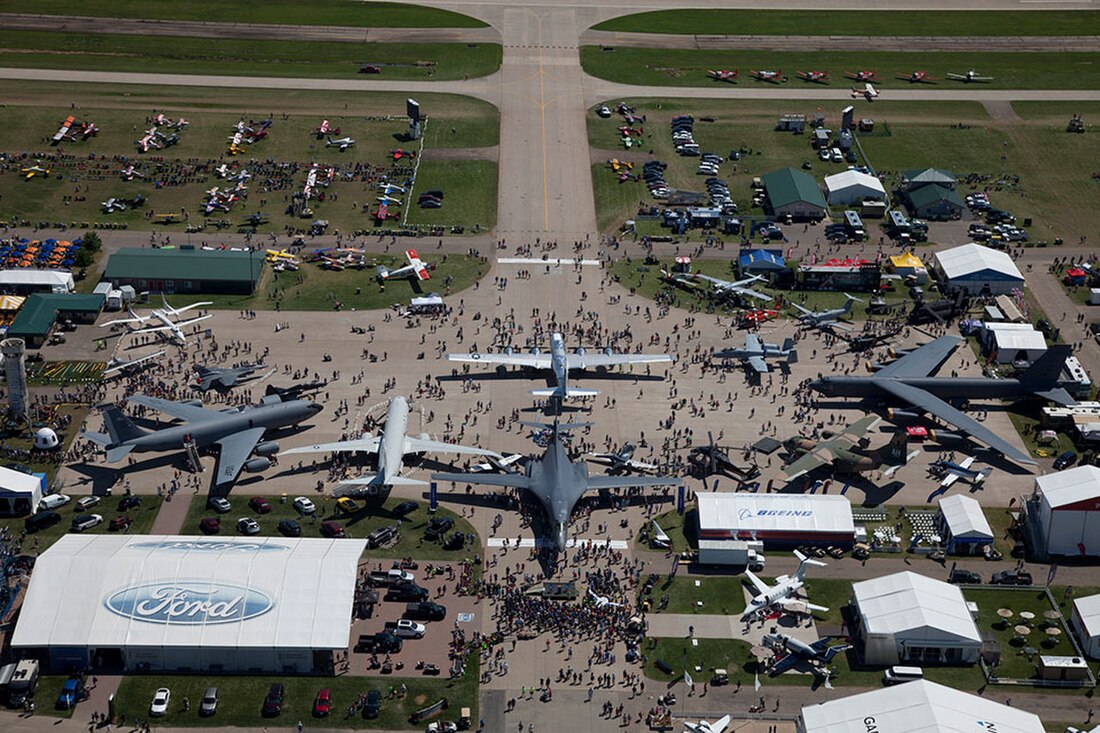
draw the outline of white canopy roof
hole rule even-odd
[[[1085,632],[1089,637],[1100,636],[1100,594],[1078,598],[1074,600],[1073,604],[1082,623]]]
[[[980,636],[960,589],[954,585],[909,571],[905,571],[853,584],[853,595],[869,634],[898,634],[912,629],[927,628],[937,629],[960,638],[980,642]]]
[[[1013,279],[1024,281],[1023,276],[1011,258],[1007,253],[972,243],[934,253],[944,275],[949,279],[971,275],[985,271],[1001,274]]]
[[[762,531],[777,530],[791,531],[855,533],[850,501],[842,496],[697,492],[700,529],[736,529],[750,532],[756,530]]]
[[[1041,351],[1047,350],[1047,344],[1042,333],[1031,328],[1011,330],[999,329],[991,329],[997,349]],[[1021,324],[1007,324],[1011,325],[1023,325]]]
[[[41,478],[4,467],[0,467],[0,493],[13,494],[34,495],[35,491],[40,491],[42,483]]]
[[[885,190],[882,183],[877,177],[856,170],[848,170],[827,176],[823,179],[827,194],[855,186],[864,187],[884,196]]]
[[[956,494],[940,499],[939,508],[953,536],[957,538],[969,539],[988,538],[991,542],[993,538],[992,531],[978,501],[968,496]]]
[[[1052,509],[1091,500],[1100,500],[1100,468],[1089,464],[1036,477],[1036,488],[1042,493],[1043,499]]]
[[[53,287],[60,287],[70,291],[74,288],[74,281],[70,272],[56,270],[43,270],[25,268],[21,269],[14,269],[0,270],[0,284],[7,285],[47,285]]]
[[[336,649],[348,644],[359,557],[365,548],[365,541],[352,539],[230,538],[219,539],[188,536],[66,535],[38,558],[12,643],[13,647],[241,647]]]
[[[927,680],[919,680],[855,695],[801,708],[805,733],[868,733],[870,719],[876,731],[904,731],[908,733],[973,733],[980,730],[1002,733],[1043,733],[1044,727],[1039,717],[1032,713],[972,694],[955,690]]]

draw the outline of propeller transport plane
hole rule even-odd
[[[782,359],[789,365],[797,362],[797,352],[795,348],[793,339],[787,338],[782,345],[764,343],[756,334],[746,334],[743,347],[726,349],[715,352],[713,356],[718,359],[736,359],[746,364],[757,374],[769,373],[768,359]]]
[[[952,485],[961,478],[973,487],[977,488],[992,472],[993,468],[989,467],[979,470],[971,468],[975,461],[975,457],[969,456],[959,463],[948,460],[938,460],[931,463],[929,469],[930,475],[940,478],[940,488],[946,489]]]

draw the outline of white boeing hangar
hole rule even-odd
[[[65,535],[38,558],[10,645],[23,657],[37,656],[47,668],[60,672],[120,667],[128,671],[330,674],[334,673],[334,652],[348,649],[359,560],[366,546],[365,540],[305,538],[208,538],[183,536]]]

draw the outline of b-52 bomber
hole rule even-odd
[[[454,362],[479,363],[520,367],[533,370],[550,370],[556,384],[552,387],[532,390],[531,395],[549,397],[559,400],[575,397],[593,396],[599,394],[599,390],[576,388],[568,384],[568,373],[574,370],[603,369],[613,366],[648,363],[672,363],[672,356],[665,354],[617,354],[609,348],[600,353],[590,353],[581,347],[572,353],[566,351],[563,334],[555,332],[551,336],[549,353],[543,353],[536,348],[530,353],[515,353],[510,349],[497,353],[448,353],[447,360]]]
[[[895,468],[907,463],[907,433],[899,430],[884,447],[877,449],[867,449],[865,434],[882,420],[876,415],[869,415],[851,424],[838,433],[825,433],[820,441],[804,438],[794,438],[786,441],[787,450],[797,457],[782,468],[786,481],[792,481],[821,466],[830,465],[839,473],[852,473],[875,470],[883,466]]]
[[[81,432],[81,436],[106,449],[106,460],[110,463],[118,462],[133,452],[164,451],[180,449],[188,440],[198,449],[216,444],[220,450],[214,487],[219,488],[235,481],[240,471],[257,472],[265,470],[272,464],[268,456],[277,452],[280,446],[274,441],[261,441],[266,430],[293,426],[311,418],[323,409],[321,405],[303,400],[284,402],[276,398],[268,398],[256,405],[218,411],[187,402],[182,403],[137,394],[128,400],[185,421],[181,424],[150,431],[138,427],[114,405],[102,406],[102,411],[107,433]]]
[[[553,424],[535,423],[522,423],[526,426],[549,429],[550,439],[542,457],[533,457],[526,463],[525,474],[444,473],[433,473],[431,478],[436,481],[446,481],[514,488],[529,492],[537,498],[553,528],[555,546],[560,551],[565,551],[567,544],[570,518],[579,499],[590,490],[678,485],[682,484],[682,479],[667,477],[630,477],[590,476],[585,461],[571,461],[565,447],[565,436],[569,431],[586,426],[587,423],[560,424],[556,420]]]
[[[902,403],[914,409],[894,409],[889,412],[891,419],[918,419],[923,412],[952,426],[962,433],[989,446],[1011,460],[1024,464],[1035,464],[1031,457],[945,400],[998,399],[1013,399],[1037,396],[1067,407],[1076,403],[1057,383],[1066,360],[1073,348],[1069,345],[1061,344],[1052,346],[1018,378],[999,379],[980,377],[930,377],[963,340],[959,336],[945,335],[910,352],[869,376],[823,376],[811,383],[810,387],[826,397],[874,398]]]

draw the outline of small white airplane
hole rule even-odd
[[[947,73],[947,78],[953,80],[967,82],[989,82],[993,81],[993,77],[978,75],[975,69],[971,68],[965,74]]]
[[[644,473],[657,471],[657,465],[644,462],[634,459],[635,445],[627,442],[619,452],[593,453],[588,453],[588,460],[609,466],[608,474],[615,475],[625,473]]]
[[[731,721],[731,716],[727,714],[721,718],[711,722],[702,719],[697,723],[691,723],[684,720],[685,733],[723,733],[726,729]]]
[[[344,152],[350,147],[355,145],[356,141],[350,137],[346,137],[335,139],[331,137],[327,137],[326,147],[338,147],[340,152]]]
[[[782,575],[776,578],[775,585],[770,587],[749,570],[745,569],[745,573],[758,591],[758,595],[749,601],[744,612],[741,617],[742,621],[750,620],[760,612],[783,602],[792,597],[803,587],[805,570],[808,565],[812,565],[824,567],[826,563],[811,559],[796,550],[794,554],[800,561],[798,569],[793,576]],[[807,602],[805,607],[812,611],[829,611],[827,607],[818,606]]]
[[[773,297],[747,287],[755,282],[764,281],[763,277],[755,276],[735,281],[729,281],[699,273],[685,274],[682,278],[710,282],[718,293],[726,295],[746,296],[766,301],[771,301]]]
[[[162,294],[163,309],[153,309],[149,316],[141,316],[135,313],[132,308],[128,308],[131,318],[114,320],[100,324],[100,327],[119,325],[126,325],[134,323],[143,324],[150,321],[158,322],[164,325],[132,331],[135,333],[160,333],[167,332],[177,343],[182,344],[186,343],[186,335],[183,331],[184,327],[212,318],[212,314],[184,321],[174,320],[181,314],[194,308],[213,304],[210,302],[196,302],[180,308],[175,308],[169,305],[164,295]]]
[[[380,184],[379,190],[385,195],[389,195],[395,193],[405,194],[407,188],[390,183]]]
[[[401,476],[404,455],[419,453],[447,453],[486,456],[501,459],[500,454],[488,450],[431,440],[426,433],[417,438],[407,435],[409,405],[405,397],[397,396],[390,401],[385,424],[380,435],[369,435],[356,439],[324,444],[318,444],[282,451],[283,455],[308,453],[351,452],[377,453],[377,472],[341,482],[333,492],[334,496],[372,494],[383,488],[397,485],[412,486],[426,486],[427,482]]]
[[[162,350],[159,350],[150,354],[132,359],[123,359],[116,357],[112,357],[107,364],[102,376],[109,377],[128,372],[135,369],[140,366],[160,357],[166,353]]]
[[[979,470],[970,469],[976,458],[972,456],[968,456],[960,463],[955,463],[951,461],[935,461],[930,464],[930,470],[943,476],[940,484],[940,488],[948,488],[960,478],[966,479],[973,486],[978,486],[989,476],[993,469],[989,467]]]
[[[377,267],[378,279],[384,281],[388,279],[415,276],[415,278],[424,281],[430,279],[430,267],[420,259],[417,250],[410,249],[405,252],[409,265],[392,270],[381,265]]]
[[[576,388],[568,385],[568,372],[572,370],[603,369],[612,366],[645,363],[665,363],[674,361],[668,354],[617,354],[609,349],[600,354],[592,354],[579,347],[573,354],[566,352],[563,334],[556,332],[551,334],[549,353],[543,353],[536,348],[530,353],[518,354],[509,349],[499,353],[449,353],[446,358],[450,361],[489,364],[520,367],[536,370],[548,370],[552,372],[556,385],[549,388],[531,390],[531,395],[561,399],[599,395],[599,390]]]
[[[863,89],[856,88],[852,88],[851,93],[851,98],[865,97],[868,102],[872,101],[880,95],[880,92],[874,88],[872,84],[868,82],[865,85]]]
[[[612,602],[609,597],[597,595],[595,592],[589,589],[589,594],[592,598],[596,607],[601,608],[609,606],[614,607],[622,607],[621,603]]]
[[[403,205],[403,201],[395,197],[388,195],[382,195],[375,198],[380,204],[388,204],[392,205],[399,206]]]

